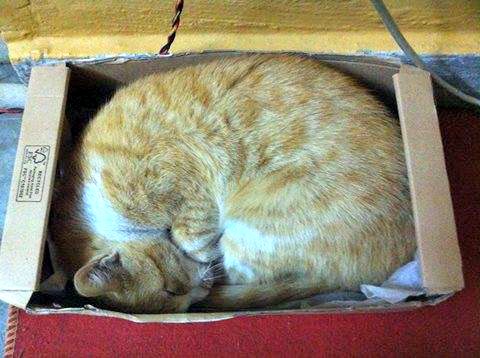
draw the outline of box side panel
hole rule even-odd
[[[443,293],[461,289],[464,286],[459,249],[442,144],[437,115],[434,102],[430,75],[426,72],[407,66],[403,66],[398,74],[394,75],[394,82],[396,93],[406,157],[415,222],[418,247],[422,271],[424,286],[429,293]]]
[[[36,289],[40,275],[49,209],[58,152],[58,147],[64,112],[65,102],[69,73],[69,69],[63,65],[54,67],[33,67],[27,95],[27,102],[23,116],[21,130],[11,185],[10,193],[0,253],[0,290],[17,291],[30,291]]]
[[[252,52],[224,51],[182,54],[161,58],[155,58],[144,60],[127,60],[121,63],[113,61],[109,62],[88,63],[72,65],[74,69],[83,69],[84,73],[94,77],[103,76],[119,83],[129,83],[147,75],[169,71],[180,68],[210,62],[222,58],[239,56],[247,54]],[[311,57],[329,63],[333,66],[375,85],[387,88],[393,92],[393,88],[391,77],[394,73],[398,72],[398,63],[393,60],[384,60],[373,58],[361,58],[357,56],[317,54],[316,55],[299,53],[301,55]],[[289,52],[281,51],[280,53],[291,53]]]

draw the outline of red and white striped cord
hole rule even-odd
[[[13,306],[9,306],[9,310],[5,335],[4,354],[4,358],[13,357],[15,349],[16,337],[18,326],[18,321],[19,309]]]
[[[176,36],[176,34],[180,24],[180,19],[184,4],[184,0],[177,0],[175,6],[175,14],[172,20],[172,25],[171,30],[168,36],[167,37],[167,43],[160,49],[159,54],[162,55],[168,55],[169,53],[170,48]]]
[[[0,108],[0,114],[11,114],[22,113],[23,111],[23,109],[19,108]]]

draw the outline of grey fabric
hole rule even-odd
[[[20,128],[21,118],[21,114],[1,114],[0,117],[0,226],[3,233],[3,225],[5,216],[5,212],[8,199],[10,184],[14,161],[17,145]]]
[[[21,114],[0,114],[0,238],[3,231],[6,207],[8,200],[11,178],[14,162],[20,128],[21,118]],[[0,356],[3,356],[5,326],[7,315],[8,305],[0,301]]]

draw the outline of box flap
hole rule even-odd
[[[464,286],[460,253],[457,238],[454,217],[439,125],[434,101],[431,81],[429,73],[410,66],[402,66],[399,73],[393,76],[407,163],[418,247],[424,286],[429,293],[438,294],[461,290]]]
[[[12,179],[3,235],[0,252],[0,298],[19,306],[24,305],[27,298],[38,286],[41,270],[48,217],[60,137],[64,112],[69,73],[69,69],[64,65],[52,67],[36,67],[32,69],[28,92],[28,98],[22,120],[22,124]]]
[[[11,291],[1,290],[0,293],[0,300],[19,308],[26,309],[27,305],[28,304],[33,293],[33,291]]]

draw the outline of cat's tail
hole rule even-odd
[[[322,286],[319,282],[301,281],[287,281],[283,282],[259,284],[233,285],[222,285],[212,287],[210,294],[206,299],[196,304],[194,309],[207,310],[239,310],[261,308],[272,308],[276,305],[307,298],[326,291],[328,287]]]

